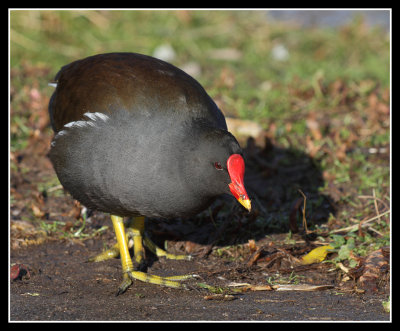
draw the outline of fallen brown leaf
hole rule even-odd
[[[254,253],[257,249],[257,247],[255,243],[255,240],[251,239],[248,242],[249,248],[251,253]]]
[[[273,290],[272,286],[270,285],[254,285],[247,283],[239,283],[233,282],[227,285],[230,287],[235,287],[236,289],[237,290],[245,292],[248,291],[269,291]]]
[[[44,217],[45,213],[45,212],[42,211],[37,205],[32,202],[31,204],[31,208],[33,213],[35,217],[40,218]]]
[[[388,265],[389,258],[387,253],[390,249],[388,247],[384,247],[369,254],[364,260],[361,266],[361,275],[358,281],[358,287],[365,290],[369,292],[376,292],[377,290],[378,282],[383,276],[389,268],[389,263]]]
[[[306,123],[307,127],[310,131],[315,141],[316,140],[320,140],[322,139],[322,135],[320,130],[320,126],[316,118],[316,114],[312,112],[307,116]]]
[[[13,280],[22,280],[23,277],[30,278],[30,273],[28,269],[25,265],[21,264],[14,264],[10,269],[10,279]]]
[[[284,284],[282,285],[274,285],[271,287],[275,290],[280,291],[319,291],[333,288],[335,286],[331,285],[319,285],[299,284]]]

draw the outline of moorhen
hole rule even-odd
[[[132,283],[133,279],[176,288],[185,287],[180,281],[188,278],[192,275],[168,277],[149,275],[141,270],[144,263],[144,244],[158,256],[182,260],[185,256],[170,254],[159,248],[144,234],[144,217],[171,218],[183,218],[194,215],[208,207],[217,196],[226,193],[231,194],[250,212],[251,203],[245,189],[243,180],[245,167],[241,149],[235,137],[227,131],[224,115],[203,88],[195,79],[173,65],[149,56],[133,53],[107,53],[93,56],[73,62],[61,68],[55,78],[55,90],[49,102],[49,112],[52,127],[55,133],[49,155],[60,182],[73,197],[89,209],[110,213],[118,243],[111,249],[90,260],[99,261],[120,255],[122,263],[123,280],[116,294],[123,293]],[[134,217],[133,225],[125,232],[123,217]],[[133,239],[135,267],[130,256],[128,245],[129,239]]]

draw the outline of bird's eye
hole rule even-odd
[[[222,170],[222,166],[220,162],[216,162],[215,161],[214,166],[217,170]]]

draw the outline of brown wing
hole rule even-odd
[[[70,122],[84,119],[83,114],[87,112],[101,112],[111,114],[115,111],[122,109],[132,112],[144,113],[165,112],[188,118],[205,120],[213,126],[226,129],[224,116],[199,83],[186,73],[172,65],[160,60],[144,55],[133,53],[110,53],[97,55],[76,61],[63,67],[56,76],[57,87],[50,101],[49,109],[52,126],[55,132],[60,131],[64,125]]]

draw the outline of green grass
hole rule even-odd
[[[173,63],[179,66],[191,61],[198,63],[203,71],[200,80],[213,97],[228,97],[226,108],[243,117],[257,120],[266,125],[272,119],[279,122],[286,121],[295,114],[323,106],[328,108],[336,101],[314,91],[318,77],[326,85],[338,79],[356,84],[367,79],[383,87],[389,87],[389,36],[379,29],[367,31],[361,20],[339,30],[329,29],[299,29],[278,23],[268,24],[264,11],[63,11],[51,10],[45,11],[15,10],[10,12],[11,22],[11,67],[17,67],[27,61],[33,64],[47,65],[53,68],[54,75],[61,66],[74,60],[101,52],[132,51],[151,55],[156,47],[162,44],[171,44],[177,55]],[[241,57],[235,61],[214,59],[210,54],[221,47],[240,51]],[[293,88],[300,93],[313,91],[318,94],[306,104],[293,105]],[[290,52],[287,61],[276,60],[271,55],[271,50],[277,45],[283,45]],[[225,85],[220,76],[224,68],[234,76],[234,88]]]
[[[368,28],[360,18],[342,28],[298,28],[289,24],[268,22],[264,11],[109,11],[11,10],[10,25],[12,109],[11,123],[11,148],[12,152],[23,150],[31,133],[29,91],[34,87],[49,98],[53,90],[46,85],[63,64],[98,53],[122,51],[137,52],[151,55],[158,46],[169,43],[177,55],[171,62],[181,68],[192,61],[202,69],[196,77],[226,114],[259,122],[279,146],[311,155],[324,174],[325,186],[320,189],[322,194],[331,195],[332,185],[340,192],[335,216],[327,222],[341,222],[342,226],[351,225],[351,218],[364,219],[376,215],[373,200],[359,199],[359,195],[371,195],[374,189],[377,198],[390,203],[390,185],[389,158],[367,152],[369,148],[390,147],[389,107],[390,101],[390,38],[388,33],[378,28]],[[290,56],[284,61],[272,57],[273,48],[283,46]],[[216,58],[215,51],[222,48],[239,55],[236,59]],[[387,243],[390,228],[381,226],[385,238],[373,237]],[[313,132],[310,119],[318,123],[317,132]],[[257,220],[256,225],[263,228],[264,220]],[[355,241],[361,248],[366,246],[360,239]],[[287,218],[288,210],[283,210],[282,215]]]
[[[237,76],[237,93],[250,90],[266,80],[270,80],[274,84],[290,84],[296,76],[311,83],[311,79],[319,70],[328,82],[340,77],[347,80],[360,80],[368,78],[379,81],[386,87],[389,83],[389,39],[387,34],[379,30],[367,31],[361,20],[340,30],[328,29],[304,30],[281,24],[268,24],[264,11],[100,11],[14,10],[10,12],[11,22],[11,67],[18,66],[24,61],[50,65],[56,69],[70,61],[97,53],[116,51],[131,51],[151,54],[155,48],[161,44],[170,44],[178,55],[176,61],[177,65],[189,60],[195,61],[204,66],[205,80],[211,82],[219,72],[215,72],[215,67],[230,67]],[[230,62],[209,58],[210,49],[231,48],[238,50],[243,54],[240,60]],[[288,50],[290,55],[287,61],[274,60],[271,56],[271,49],[278,44],[283,44]],[[244,93],[249,99],[255,96],[256,90],[251,95]]]

